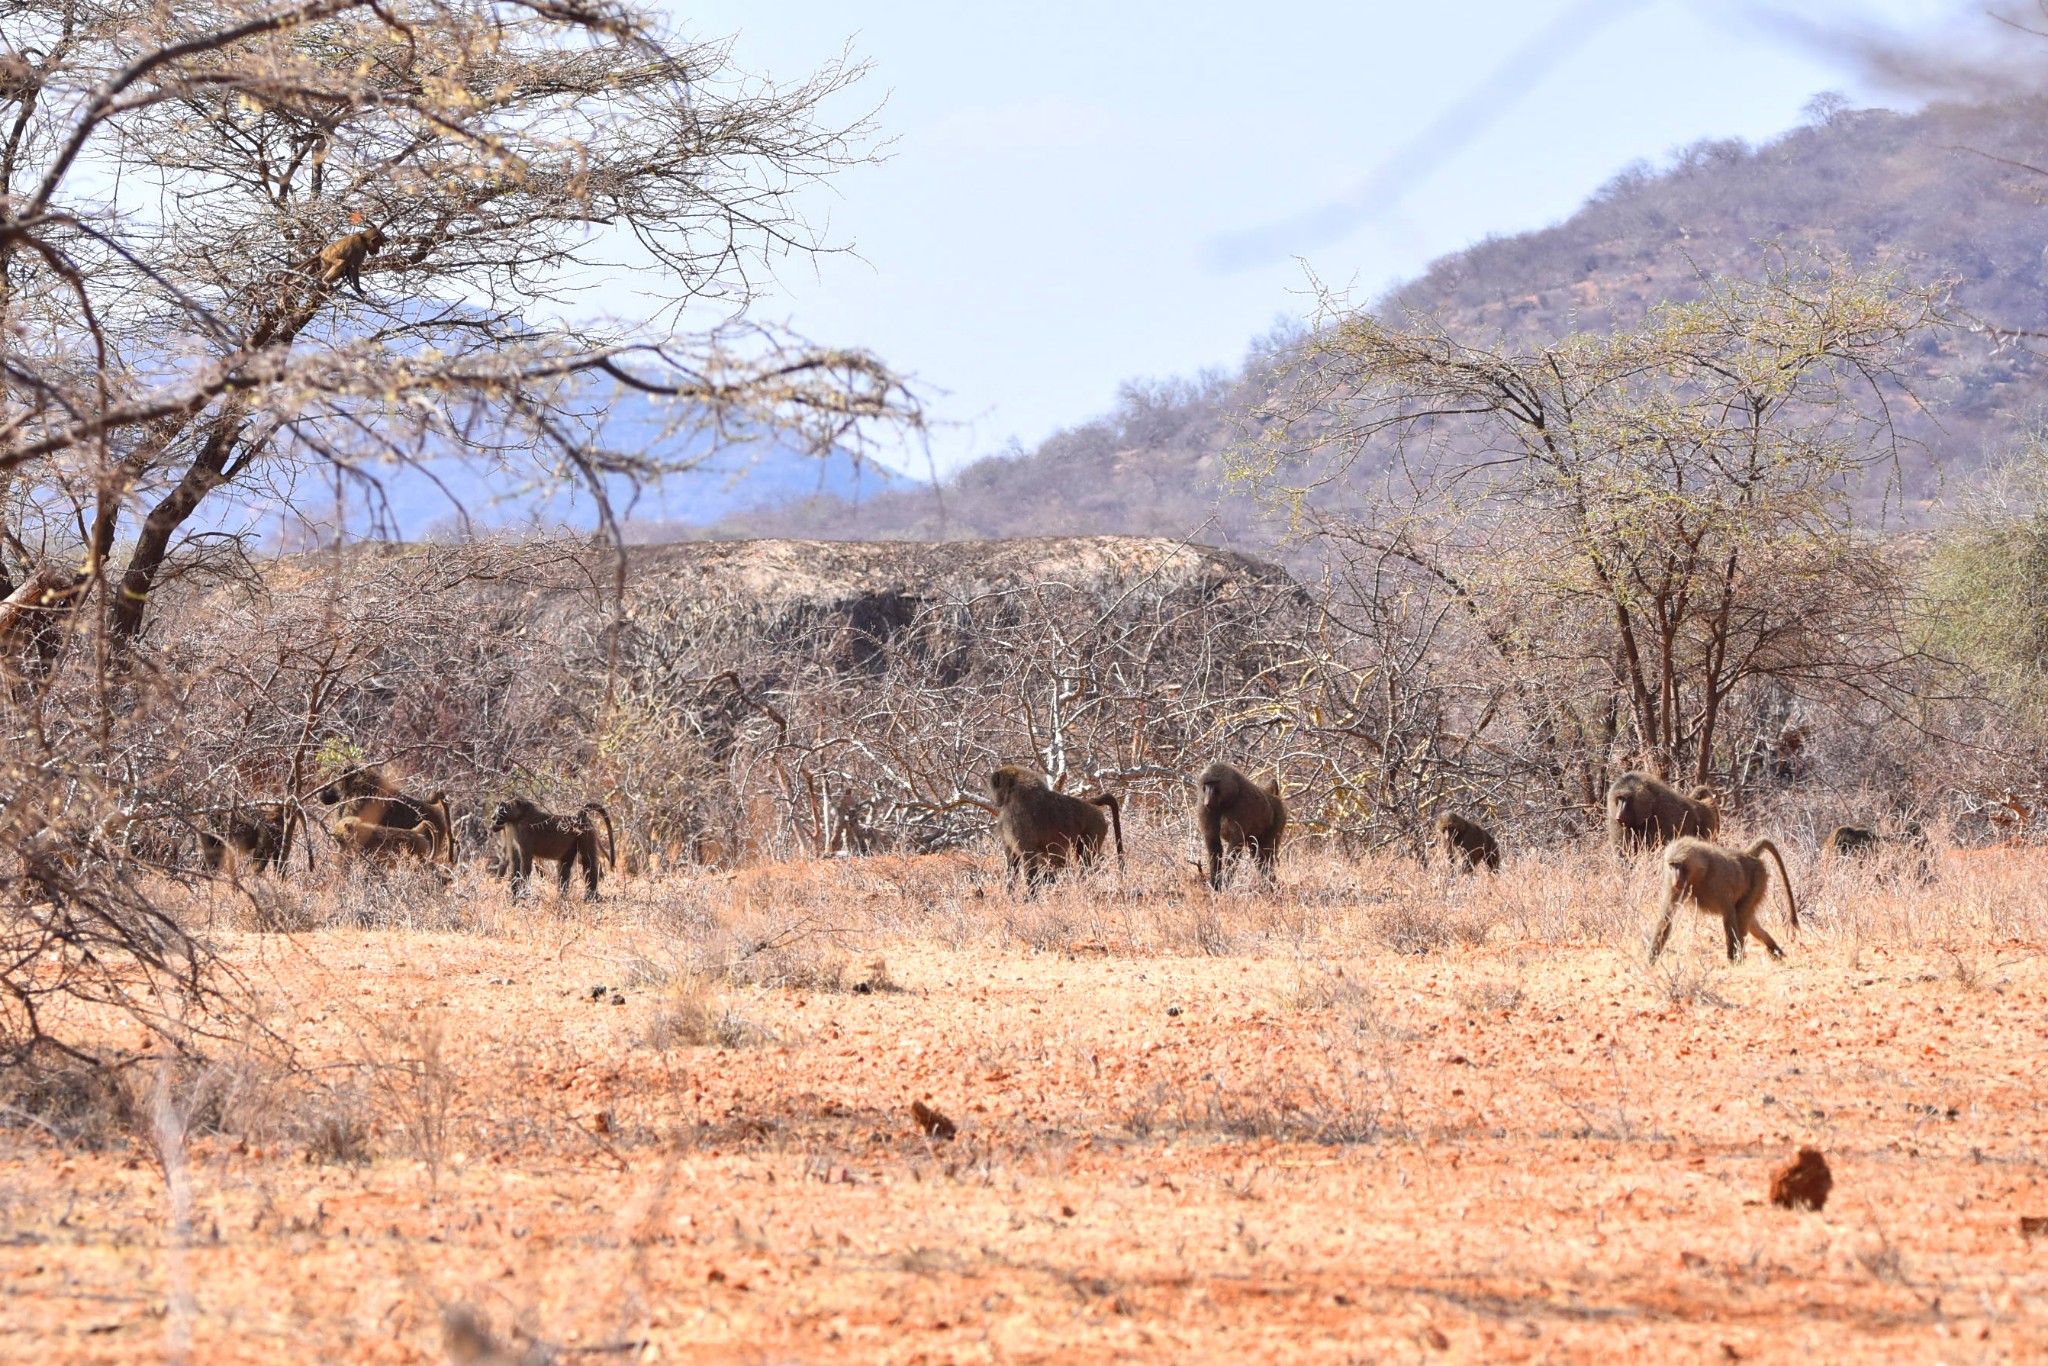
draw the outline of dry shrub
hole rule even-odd
[[[848,953],[836,943],[838,934],[806,919],[758,921],[727,929],[721,951],[714,956],[722,962],[722,975],[735,985],[834,993],[848,987]]]
[[[1355,1007],[1369,1000],[1369,991],[1355,964],[1348,974],[1343,964],[1310,968],[1297,960],[1293,980],[1275,993],[1277,1005],[1283,1010],[1309,1012]]]
[[[430,1186],[436,1186],[448,1154],[459,1082],[447,1056],[445,1023],[437,1011],[424,1011],[414,1018],[378,1020],[377,1037],[365,1070],[373,1086],[379,1113],[411,1154],[425,1165]]]
[[[1390,1042],[1410,1040],[1410,1034],[1390,1021],[1359,974],[1334,970],[1302,977],[1288,997],[1295,1008],[1330,1012],[1335,1016],[1316,1032],[1314,1049],[1290,1049],[1283,1062],[1261,1062],[1244,1076],[1218,1075],[1202,1091],[1157,1093],[1125,1119],[1135,1133],[1157,1127],[1238,1137],[1332,1144],[1369,1143],[1409,1132],[1410,1124],[1404,1110],[1405,1092]]]
[[[710,979],[698,974],[687,974],[674,979],[641,1036],[641,1043],[657,1051],[713,1046],[726,1050],[771,1045],[779,1040],[776,1034],[715,997]]]
[[[139,1135],[148,1124],[128,1070],[111,1062],[77,1057],[48,1046],[36,1049],[19,1065],[0,1071],[0,1122],[39,1128],[56,1139],[90,1149],[103,1148]]]
[[[374,1101],[368,1091],[353,1077],[325,1084],[305,1094],[289,1113],[290,1136],[309,1159],[324,1164],[351,1166],[367,1165],[372,1155],[372,1140],[375,1132]]]
[[[242,1035],[201,1039],[209,1051],[164,1055],[79,1056],[47,1046],[33,1050],[23,1065],[0,1071],[0,1123],[9,1117],[38,1127],[61,1140],[95,1148],[127,1140],[152,1141],[151,1097],[160,1091],[183,1132],[269,1138],[289,1135],[302,1079],[276,1041],[254,1030]],[[261,1003],[240,1003],[245,1019],[263,1012]]]
[[[1520,982],[1496,977],[1483,977],[1458,984],[1454,989],[1454,996],[1462,1008],[1475,1013],[1501,1011],[1511,1011],[1523,1001],[1525,994]]]
[[[1715,946],[1711,949],[1679,945],[1675,938],[1673,946],[1654,963],[1640,962],[1633,970],[1648,992],[1670,1004],[1726,1007],[1731,1004],[1715,988],[1714,984],[1727,967],[1717,920]]]

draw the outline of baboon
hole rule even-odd
[[[237,867],[247,862],[256,871],[270,870],[281,876],[286,870],[288,837],[295,826],[310,871],[314,867],[312,842],[305,837],[304,815],[296,803],[277,802],[232,808],[220,830],[199,832],[201,863],[208,872],[220,872],[232,855]]]
[[[1453,814],[1446,814],[1439,817],[1435,824],[1436,841],[1446,860],[1455,868],[1467,871],[1476,870],[1481,864],[1496,872],[1500,865],[1500,853],[1497,840],[1488,830],[1474,822]]]
[[[573,817],[560,816],[544,810],[524,798],[500,803],[494,810],[489,828],[499,840],[499,856],[506,863],[514,896],[525,889],[536,857],[557,864],[560,894],[567,895],[571,873],[579,860],[582,864],[587,898],[595,899],[599,893],[598,845],[596,828],[590,818],[593,814],[604,819],[605,850],[612,869],[617,869],[613,826],[603,805],[594,802],[585,804]]]
[[[1882,843],[1882,838],[1873,828],[1844,825],[1835,828],[1824,840],[1822,847],[1823,853],[1845,857],[1857,857],[1877,851]]]
[[[338,846],[346,852],[394,863],[401,855],[410,855],[425,865],[435,863],[440,841],[434,827],[423,821],[411,826],[372,823],[360,817],[344,816],[335,823],[331,832]]]
[[[367,299],[361,288],[359,274],[364,261],[381,248],[386,239],[379,227],[371,226],[332,242],[317,252],[312,271],[322,285],[333,288],[343,281],[361,298]]]
[[[1036,774],[1017,766],[1004,766],[991,773],[988,780],[997,808],[997,824],[1012,885],[1021,867],[1028,887],[1034,893],[1041,882],[1050,883],[1063,866],[1088,867],[1100,851],[1105,835],[1113,831],[1120,866],[1124,857],[1118,798],[1108,793],[1082,799],[1053,790]],[[1108,809],[1107,821],[1096,807]]]
[[[1649,774],[1630,770],[1616,779],[1607,793],[1607,813],[1610,832],[1617,849],[1626,852],[1656,847],[1688,835],[1709,840],[1719,832],[1720,814],[1711,788],[1699,785],[1687,797]]]
[[[377,766],[365,766],[347,770],[314,792],[314,797],[324,805],[337,806],[339,816],[356,818],[368,824],[406,829],[425,823],[435,833],[437,844],[432,856],[435,862],[453,864],[452,821],[444,792],[425,799],[403,794]]]
[[[1757,912],[1769,888],[1769,870],[1760,856],[1767,852],[1777,865],[1792,931],[1799,929],[1796,903],[1780,852],[1770,839],[1758,839],[1745,850],[1730,850],[1698,838],[1684,837],[1672,841],[1665,849],[1666,885],[1658,924],[1649,957],[1653,963],[1667,943],[1674,913],[1680,901],[1690,900],[1703,912],[1721,915],[1724,925],[1729,961],[1740,959],[1746,935],[1756,937],[1774,958],[1783,959],[1783,950],[1757,922]]]
[[[1261,787],[1237,769],[1219,761],[1211,764],[1198,778],[1197,824],[1204,843],[1207,877],[1212,890],[1222,889],[1226,845],[1233,856],[1249,850],[1267,882],[1276,880],[1278,857],[1287,822],[1286,808],[1276,781]]]

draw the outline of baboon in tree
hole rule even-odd
[[[1262,787],[1240,771],[1219,761],[1211,764],[1198,778],[1197,825],[1204,843],[1206,876],[1212,889],[1222,890],[1226,847],[1233,858],[1249,851],[1266,881],[1276,881],[1278,857],[1287,822],[1286,807],[1276,780]]]
[[[1607,793],[1607,815],[1610,832],[1616,848],[1626,853],[1660,846],[1686,835],[1710,840],[1719,832],[1720,814],[1712,788],[1696,786],[1688,797],[1656,778],[1637,770],[1619,775]]]
[[[425,799],[403,793],[377,766],[350,768],[315,791],[314,797],[324,805],[338,807],[337,816],[354,818],[366,824],[406,829],[425,823],[437,838],[432,860],[445,864],[453,863],[452,820],[444,792]]]
[[[1108,792],[1083,799],[1050,789],[1037,774],[1017,766],[1002,766],[991,773],[988,780],[997,808],[997,824],[1012,885],[1021,867],[1028,888],[1034,892],[1041,883],[1053,881],[1059,869],[1070,864],[1086,869],[1098,854],[1106,836],[1113,831],[1120,866],[1124,856],[1118,798]],[[1098,806],[1109,811],[1106,820]]]
[[[1434,826],[1437,845],[1447,861],[1455,868],[1467,871],[1475,870],[1482,865],[1496,872],[1500,865],[1500,852],[1498,842],[1490,831],[1469,819],[1448,813],[1439,817]]]
[[[296,803],[258,803],[232,808],[218,830],[199,832],[201,863],[208,872],[219,872],[232,856],[237,867],[246,863],[258,871],[268,869],[282,876],[286,869],[288,837],[294,827],[303,846],[309,871],[314,866],[311,842],[305,838],[305,817]]]
[[[1866,827],[1843,825],[1835,828],[1824,840],[1822,847],[1823,853],[1844,857],[1857,857],[1878,851],[1883,841],[1877,830]]]
[[[582,865],[587,899],[598,897],[600,881],[597,832],[591,816],[603,818],[605,851],[612,869],[617,868],[613,825],[604,806],[594,802],[585,804],[574,816],[564,817],[547,811],[523,798],[500,803],[494,810],[489,829],[499,841],[499,854],[506,864],[514,896],[525,890],[536,857],[557,863],[559,893],[567,895],[571,873],[579,861]]]
[[[410,856],[425,864],[435,864],[440,841],[434,828],[424,821],[411,826],[372,823],[359,817],[345,816],[335,822],[331,832],[337,844],[344,852],[372,857],[387,862],[394,862],[401,856]]]
[[[360,270],[366,259],[382,247],[386,239],[381,229],[371,226],[327,244],[316,254],[312,272],[323,286],[333,289],[345,282],[360,298],[365,298],[360,283]]]
[[[1757,922],[1757,913],[1769,887],[1770,873],[1761,855],[1768,853],[1777,866],[1792,931],[1799,929],[1796,903],[1782,857],[1772,840],[1759,838],[1745,850],[1731,850],[1698,838],[1685,837],[1672,841],[1662,853],[1667,877],[1658,924],[1649,955],[1653,963],[1668,942],[1675,910],[1682,901],[1692,901],[1701,911],[1723,918],[1729,961],[1740,959],[1746,935],[1756,937],[1774,958],[1783,959],[1783,950]]]

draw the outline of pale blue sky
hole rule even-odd
[[[740,67],[792,79],[851,46],[875,71],[842,108],[881,101],[880,127],[896,141],[887,164],[848,171],[810,205],[859,255],[788,267],[761,316],[788,322],[819,341],[868,345],[936,390],[933,453],[945,469],[1019,439],[1026,445],[1107,408],[1121,380],[1236,365],[1252,338],[1305,309],[1303,257],[1321,278],[1374,293],[1477,238],[1554,223],[1624,165],[1705,137],[1767,138],[1795,124],[1809,97],[1830,87],[1874,103],[1845,63],[1772,27],[1771,11],[1816,18],[1882,10],[1909,19],[1951,8],[1940,0],[1747,4],[1729,0],[1488,0],[1225,3],[825,3],[821,0],[666,0],[696,36],[736,35]]]

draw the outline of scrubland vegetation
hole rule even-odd
[[[1806,1353],[1831,1360],[2026,1359],[2043,1348],[2038,1247],[2021,1229],[2048,1201],[2039,1155],[2040,863],[2030,852],[1850,866],[1794,856],[1807,924],[1785,966],[1725,964],[1714,927],[1693,921],[1655,970],[1643,964],[1641,915],[1655,872],[1580,852],[1513,855],[1499,876],[1452,876],[1402,858],[1303,853],[1281,893],[1208,893],[1177,865],[1182,829],[1133,821],[1131,872],[1065,882],[1029,901],[1005,894],[987,858],[881,855],[624,880],[607,900],[510,899],[467,868],[452,885],[388,878],[165,894],[232,976],[206,1056],[51,1069],[14,1106],[0,1189],[10,1226],[8,1351],[130,1360],[186,1344],[196,1360],[474,1359],[471,1338],[534,1361],[602,1350],[657,1360],[1183,1356],[1536,1358]],[[1762,1201],[1768,1172],[1799,1143],[1827,1151],[1838,1189],[1822,1214],[1780,1212]],[[126,1027],[71,1009],[72,1034],[133,1048]],[[947,1139],[919,1132],[913,1099],[955,1126]]]

